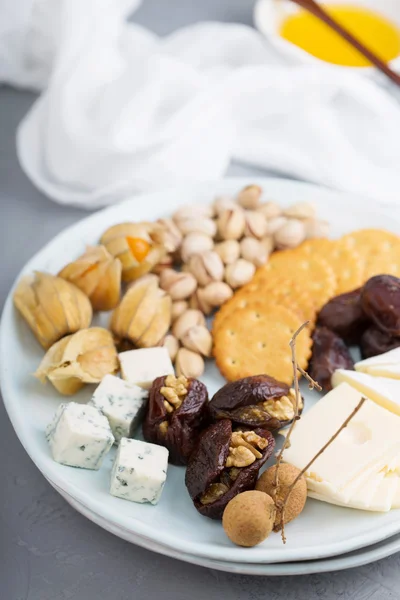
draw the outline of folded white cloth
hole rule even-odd
[[[189,180],[208,180],[220,177],[232,159],[261,167],[266,167],[340,189],[374,197],[384,202],[397,202],[400,185],[398,162],[400,154],[400,106],[390,93],[371,80],[336,67],[296,67],[279,64],[261,34],[243,25],[206,23],[185,28],[166,38],[159,38],[140,27],[126,22],[127,14],[139,4],[129,0],[30,0],[35,10],[29,14],[35,25],[28,33],[31,68],[27,63],[27,46],[21,43],[18,63],[13,71],[11,63],[0,77],[19,84],[46,88],[20,125],[17,137],[18,156],[24,170],[39,189],[58,202],[91,208],[111,203],[128,193],[171,186]]]

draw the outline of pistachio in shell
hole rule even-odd
[[[29,325],[42,347],[47,349],[64,336],[89,327],[92,319],[92,307],[88,298],[80,289],[65,279],[42,272],[37,271],[30,275],[24,276],[18,283],[13,296],[14,304]]]

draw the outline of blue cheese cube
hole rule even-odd
[[[157,504],[160,498],[166,480],[168,464],[168,450],[164,447],[132,439],[122,438],[118,450],[112,470],[110,493],[115,496],[135,502]]]
[[[174,369],[167,349],[163,347],[155,347],[153,348],[140,349],[127,351],[119,354],[122,376],[124,380],[137,385],[145,389],[149,389],[156,378],[164,375],[174,374]]]
[[[122,437],[129,437],[130,431],[134,431],[139,424],[143,414],[148,393],[140,387],[125,381],[113,375],[108,374],[102,380],[99,386],[97,387],[89,404],[98,408],[107,417],[113,434],[115,439],[115,443],[119,443]]]
[[[114,437],[107,419],[96,407],[71,402],[61,404],[58,409],[52,421],[46,429],[46,437],[55,461],[65,465],[95,470],[99,469],[105,456],[110,449],[114,442]]]

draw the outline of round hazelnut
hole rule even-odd
[[[261,266],[267,262],[269,254],[266,248],[262,241],[251,237],[246,237],[241,240],[240,245],[241,257],[247,261],[251,262],[257,267]]]
[[[225,265],[234,263],[239,257],[240,255],[240,250],[239,243],[235,240],[226,240],[215,245],[214,250],[220,257],[222,261]]]
[[[187,263],[189,259],[192,255],[198,254],[213,249],[214,244],[212,238],[206,234],[202,233],[193,232],[188,234],[184,239],[181,245],[181,254],[183,262]]]
[[[273,218],[280,217],[282,214],[282,209],[276,202],[270,201],[267,202],[262,204],[257,208],[257,212],[259,212],[263,214],[268,220]]]
[[[182,375],[187,378],[194,378],[196,379],[201,376],[204,372],[204,361],[201,355],[186,348],[180,348],[176,356],[175,363],[175,369],[178,376]]]
[[[266,493],[275,498],[278,503],[283,502],[288,492],[289,487],[300,473],[299,469],[288,463],[284,463],[279,465],[278,476],[278,487],[275,489],[275,484],[276,464],[268,469],[261,475],[256,484],[256,490]],[[307,486],[305,478],[303,474],[290,493],[289,497],[284,510],[284,523],[286,524],[293,520],[303,511],[307,497]],[[274,526],[274,530],[278,532],[281,528],[281,519],[282,515],[280,510],[277,509]]]
[[[306,232],[304,224],[302,221],[293,219],[288,219],[284,225],[275,232],[274,237],[274,241],[277,247],[280,249],[294,248],[298,246],[305,240],[306,236]]]
[[[235,202],[232,197],[228,196],[217,196],[214,201],[213,205],[214,211],[217,216],[227,209],[233,209],[237,207],[236,203]]]
[[[262,192],[262,188],[257,185],[254,184],[247,186],[240,191],[237,197],[237,203],[241,206],[246,209],[255,209],[259,205]]]
[[[245,547],[252,547],[258,545],[267,538],[273,529],[275,517],[275,505],[273,499],[265,493],[259,491],[251,490],[239,494],[229,501],[223,513],[222,524],[225,532],[228,537],[234,544]]]
[[[173,269],[163,269],[160,274],[160,287],[170,295],[173,301],[179,300],[183,300],[191,296],[197,286],[197,281],[191,273],[173,271]]]
[[[232,297],[233,293],[232,289],[227,283],[221,282],[212,282],[205,287],[199,290],[199,294],[201,294],[203,301],[213,308],[221,306],[223,304]]]
[[[316,207],[313,203],[309,202],[299,202],[294,204],[290,207],[284,210],[284,216],[289,218],[302,219],[315,218],[316,214]]]
[[[180,346],[178,341],[176,337],[170,334],[168,334],[164,339],[162,346],[166,348],[168,351],[171,361],[174,362],[176,356]]]
[[[227,240],[232,239],[236,240],[241,238],[243,234],[245,226],[245,218],[243,209],[236,207],[233,209],[228,209],[222,212],[217,221],[218,231],[222,240]]]
[[[261,213],[254,211],[245,211],[245,224],[244,235],[247,236],[258,238],[258,239],[262,238],[266,235],[267,225],[267,221],[265,217]]]
[[[195,277],[199,285],[204,286],[213,281],[217,281],[222,280],[224,272],[224,267],[221,259],[217,252],[213,251],[207,251],[203,253],[195,255],[190,258],[188,266],[189,270]]]
[[[171,314],[171,319],[173,323],[179,316],[180,316],[185,312],[186,312],[189,306],[187,301],[181,300],[180,301],[176,301],[172,303]]]
[[[187,330],[194,326],[198,325],[205,326],[206,322],[203,313],[198,310],[193,309],[189,309],[178,318],[177,318],[172,327],[172,332],[175,337],[179,340],[183,337]]]
[[[200,217],[195,217],[184,219],[177,221],[177,224],[181,233],[187,235],[190,233],[201,233],[206,235],[212,238],[216,236],[217,228],[215,221],[211,218],[198,216]]]
[[[323,238],[328,237],[329,233],[329,222],[315,219],[307,219],[303,221],[306,233],[306,239]]]
[[[237,262],[227,266],[225,270],[225,279],[231,288],[235,289],[244,285],[250,281],[253,277],[255,273],[255,265],[248,261],[240,258]]]
[[[188,349],[207,357],[211,356],[212,344],[212,338],[211,334],[207,328],[201,325],[197,325],[190,328],[185,332],[181,339],[183,346]]]

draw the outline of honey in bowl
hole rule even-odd
[[[364,57],[338,34],[332,30],[324,23],[307,11],[301,10],[287,17],[281,25],[280,33],[281,37],[303,49],[313,56],[330,63],[346,66],[361,67],[370,66],[369,61]],[[381,15],[364,7],[341,4],[324,5],[324,7],[331,16],[375,53],[383,60],[387,62],[397,57],[400,53],[400,29],[394,24]]]

